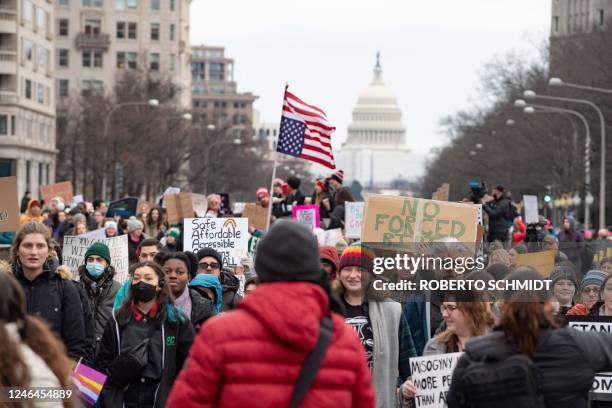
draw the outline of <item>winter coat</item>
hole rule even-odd
[[[87,273],[84,265],[79,267],[80,283],[81,287],[86,291],[89,301],[92,313],[92,317],[94,322],[94,344],[97,346],[101,340],[105,328],[112,312],[114,299],[121,285],[121,284],[113,279],[115,274],[114,268],[110,266],[107,267],[101,279],[97,282],[93,281]]]
[[[29,371],[30,378],[28,388],[41,387],[46,387],[59,389],[61,385],[58,379],[53,372],[41,357],[37,354],[26,344],[22,342],[19,333],[18,328],[16,323],[8,323],[3,325],[10,339],[17,344],[22,360],[27,367]],[[37,402],[35,399],[30,407],[37,408],[63,408],[64,404],[60,401],[50,402]]]
[[[213,308],[212,301],[199,294],[195,289],[189,289],[189,294],[191,301],[191,313],[190,320],[196,332],[198,332],[203,323],[209,318],[215,314]]]
[[[142,234],[137,242],[132,241],[132,240],[128,234],[128,247],[129,261],[130,265],[131,265],[138,262],[137,249],[141,241],[142,242],[145,238],[146,237]]]
[[[334,207],[330,214],[330,222],[328,226],[328,229],[340,228],[344,229],[345,219],[345,204],[339,204]]]
[[[580,232],[576,231],[572,225],[569,230],[563,229],[560,233],[558,238],[559,242],[559,250],[564,253],[571,262],[575,265],[577,270],[580,271],[582,263],[581,262],[585,246],[584,238]]]
[[[157,318],[151,318],[148,322],[150,328],[149,343],[147,349],[149,365],[154,364],[161,368],[161,376],[155,392],[154,408],[161,408],[165,406],[170,390],[177,376],[184,364],[194,338],[194,330],[188,319],[181,310],[171,305],[166,305],[167,319],[161,324]],[[138,342],[143,339],[133,337],[133,331],[128,330],[128,326],[136,324],[133,312],[128,322],[124,324],[119,323],[117,319],[118,310],[114,310],[105,329],[96,357],[95,366],[97,370],[106,373],[108,377],[103,387],[99,401],[103,407],[113,408],[122,406],[124,398],[125,389],[135,382],[141,381],[140,375],[132,373],[135,377],[134,381],[124,385],[118,378],[122,375],[123,361],[127,354],[121,346],[122,342],[131,343]]]
[[[588,393],[593,384],[595,373],[612,370],[612,335],[607,333],[582,332],[567,328],[551,330],[543,330],[540,335],[536,352],[532,359],[541,375],[541,385],[546,408],[581,408],[587,406]],[[470,340],[466,345],[466,353],[474,360],[484,360],[488,357],[495,359],[502,359],[518,352],[516,348],[503,340],[503,333],[498,330],[488,335]],[[467,356],[462,356],[459,361],[453,373],[450,390],[448,394],[448,408],[461,408],[467,406],[462,402],[463,396],[462,381],[467,362]]]
[[[20,225],[23,225],[30,221],[32,221],[43,222],[44,218],[41,214],[37,216],[34,215],[31,210],[32,206],[32,204],[36,203],[41,204],[36,200],[30,200],[28,204],[26,213],[21,216],[20,219]]]
[[[238,278],[232,273],[226,270],[222,270],[219,277],[220,283],[221,281],[222,291],[223,311],[228,311],[234,309],[241,300],[242,298],[238,295],[238,291],[240,286],[240,282]]]
[[[214,314],[219,314],[222,310],[222,289],[221,284],[218,277],[214,275],[210,274],[197,274],[189,284],[190,289],[191,288],[197,289],[198,287],[209,288],[215,291],[216,295],[215,301],[212,305]]]
[[[325,192],[324,194],[323,192],[323,197],[319,206],[320,219],[321,221],[326,218],[330,218],[330,214],[332,209],[333,203],[331,194],[329,192]],[[316,205],[316,201],[317,197],[316,190],[311,196],[311,203],[312,205]],[[327,209],[323,203],[323,201],[326,197],[329,201],[330,205],[330,210]]]
[[[168,407],[217,407],[230,408],[287,407],[306,356],[314,348],[318,338],[321,318],[329,313],[329,297],[321,287],[307,282],[275,282],[261,285],[240,303],[235,311],[209,320],[202,328],[190,353],[190,360],[176,382],[168,401]],[[332,313],[333,329],[332,339],[316,377],[301,404],[302,408],[332,406],[339,408],[350,407],[374,408],[374,395],[370,373],[363,355],[364,351],[353,329],[346,325],[342,316]]]
[[[489,229],[488,233],[489,241],[497,240],[506,241],[509,228],[509,222],[508,215],[510,212],[512,203],[510,198],[504,193],[499,199],[495,199],[483,205],[483,209],[487,214],[489,218]]]
[[[62,279],[55,271],[47,268],[31,282],[24,275],[19,264],[13,266],[13,272],[23,289],[26,297],[27,313],[45,319],[52,331],[58,334],[65,344],[69,356],[76,360],[82,357],[86,357],[87,351],[85,332],[84,314],[78,291],[72,282]]]

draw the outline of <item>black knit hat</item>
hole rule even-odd
[[[223,259],[220,253],[215,250],[215,249],[208,247],[200,249],[197,253],[197,258],[198,262],[203,258],[209,256],[207,257],[211,257],[215,258],[220,265],[220,269],[224,268],[223,267]]]
[[[284,281],[302,281],[320,283],[324,272],[320,264],[318,242],[314,235],[305,227],[292,220],[282,220],[275,223],[258,244],[255,260],[255,269],[262,283]]]

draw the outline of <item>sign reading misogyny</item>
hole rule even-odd
[[[447,393],[450,388],[453,371],[459,359],[463,353],[459,352],[439,355],[410,358],[410,365],[412,376],[412,380],[416,388],[416,394],[414,399],[416,407],[442,408],[446,407]]]
[[[248,225],[248,218],[185,218],[184,223],[184,250],[196,252],[203,248],[209,247],[214,249],[222,255],[224,265],[233,266],[238,265],[241,258],[247,255],[249,242]]]
[[[362,241],[373,243],[400,243],[431,242],[450,237],[456,238],[458,242],[469,243],[475,243],[477,238],[478,209],[470,204],[457,203],[405,197],[389,196],[374,194],[368,194],[366,201],[362,231]]]

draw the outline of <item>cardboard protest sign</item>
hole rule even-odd
[[[459,242],[468,243],[475,243],[477,238],[478,209],[471,204],[445,202],[406,197],[390,196],[375,194],[369,194],[366,199],[361,241],[373,243],[411,243],[424,241],[429,242],[437,241],[449,237],[455,237]]]
[[[208,208],[208,204],[207,199],[205,195],[201,194],[192,193],[192,201],[193,209],[197,217],[204,217]]]
[[[0,232],[17,231],[20,225],[20,219],[17,188],[17,178],[13,176],[14,177],[4,177],[0,178]]]
[[[163,197],[166,204],[168,218],[168,222],[170,225],[179,224],[186,218],[193,217],[194,211],[192,201],[192,193],[188,192],[183,192]]]
[[[555,261],[555,252],[551,250],[552,251],[544,251],[520,254],[515,255],[515,262],[517,266],[530,266],[537,270],[543,278],[548,278],[553,270]]]
[[[248,233],[248,220],[245,218],[184,218],[184,250],[196,252],[200,249],[210,247],[218,251],[223,256],[223,264],[229,266],[234,266],[239,264],[241,257],[246,256],[248,249],[249,234]]]
[[[612,317],[606,316],[566,316],[568,326],[576,330],[588,332],[599,332],[612,333]],[[612,401],[612,373],[608,372],[603,373],[597,373],[594,379],[592,388],[590,392],[591,399],[597,401]]]
[[[109,247],[111,256],[111,264],[115,269],[116,274],[114,279],[122,283],[128,278],[129,263],[128,240],[128,236],[124,235],[116,237],[100,239],[88,237],[85,234],[80,236],[65,236],[63,246],[63,264],[69,267],[73,275],[73,279],[79,280],[78,267],[85,263],[84,255],[89,247],[95,242],[102,242]]]
[[[434,200],[443,201],[448,201],[449,199],[449,184],[447,183],[443,183],[432,195],[432,199]]]
[[[457,362],[463,353],[458,352],[438,355],[410,358],[410,364],[412,376],[412,380],[416,388],[416,394],[414,400],[417,408],[423,407],[434,408],[446,408],[446,397],[451,384],[452,374]]]
[[[525,212],[525,224],[534,224],[539,222],[538,199],[537,195],[523,195],[524,208]]]
[[[320,220],[319,205],[297,205],[292,207],[292,217],[297,220],[298,223],[302,224],[312,231],[320,226]]]
[[[249,219],[249,227],[264,231],[267,230],[268,213],[268,209],[262,207],[254,203],[247,203],[244,208],[242,213],[242,217]]]
[[[43,200],[47,202],[54,198],[58,196],[62,198],[65,204],[69,204],[73,198],[73,187],[70,181],[63,182],[41,186],[40,189],[40,195]]]
[[[138,198],[134,197],[128,197],[110,203],[106,215],[107,218],[111,218],[116,215],[120,216],[124,218],[128,218],[136,215],[137,208],[138,204]]]
[[[360,238],[363,221],[363,217],[365,205],[365,202],[345,202],[345,236],[348,238]]]
[[[323,231],[319,231],[316,235],[318,240],[319,246],[335,246],[336,244],[344,239],[343,236],[342,231],[339,227],[335,229],[327,230]]]

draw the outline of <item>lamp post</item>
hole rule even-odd
[[[222,139],[215,142],[208,146],[205,156],[205,161],[206,165],[204,169],[204,185],[206,190],[206,194],[209,194],[208,187],[208,170],[210,166],[210,160],[209,162],[210,153],[213,147],[218,146],[224,144],[230,144],[239,145],[242,143],[242,139],[225,140]]]
[[[523,96],[527,99],[539,99],[555,101],[576,103],[589,106],[596,110],[599,116],[600,121],[601,139],[600,182],[600,197],[599,204],[600,208],[599,219],[599,228],[605,228],[606,224],[606,179],[605,181],[606,173],[606,154],[605,150],[606,126],[604,115],[600,108],[594,103],[587,100],[562,97],[557,97],[545,95],[539,95],[531,90],[525,90]]]
[[[123,107],[134,106],[140,106],[159,107],[159,99],[150,99],[145,102],[127,102],[121,103],[112,108],[107,115],[105,121],[103,137],[103,142],[105,146],[106,146],[111,117],[115,111]],[[107,174],[107,150],[105,147],[104,152],[104,167],[102,183],[102,197],[105,202],[107,198]]]
[[[590,202],[586,198],[591,195],[590,184],[591,184],[590,165],[590,148],[591,143],[590,128],[586,117],[579,112],[574,110],[543,105],[532,104],[523,108],[524,113],[529,114],[539,113],[558,114],[568,114],[578,117],[582,122],[585,128],[585,154],[584,158],[585,184],[585,197],[584,220],[584,228],[588,230],[590,221]],[[522,105],[520,100],[515,101],[515,105]]]
[[[603,88],[584,85],[572,83],[565,83],[562,79],[557,77],[549,78],[548,85],[553,86],[558,87],[556,86],[572,88],[608,94],[612,94],[612,90],[610,89]]]

